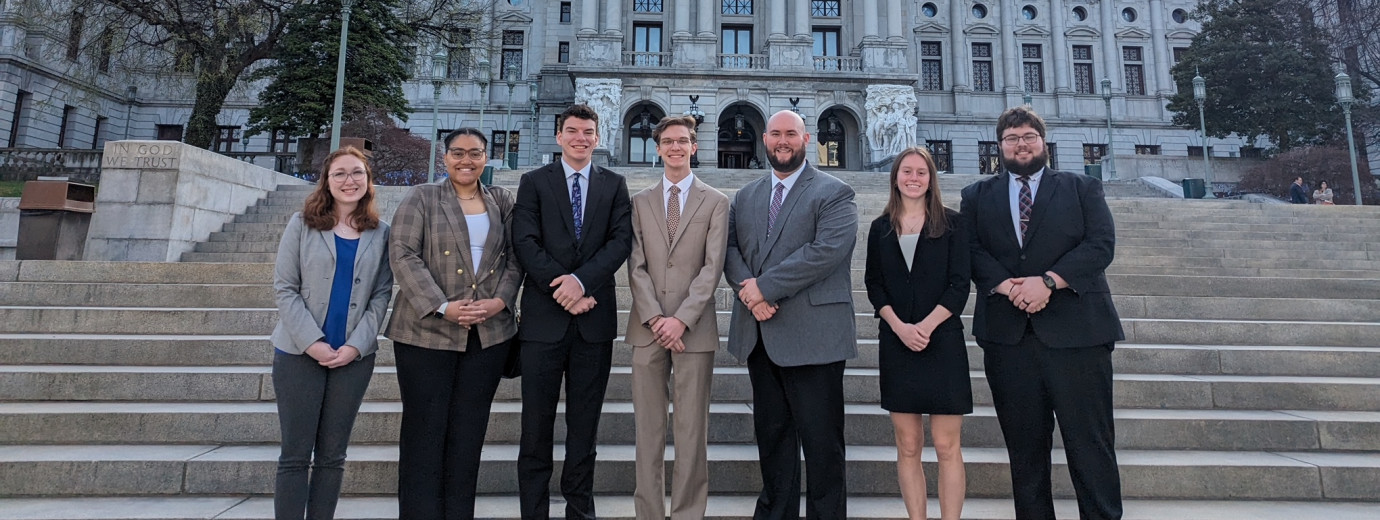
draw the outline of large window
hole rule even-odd
[[[727,56],[723,58],[723,68],[740,68],[744,69],[751,68],[751,58],[747,55],[752,53],[752,28],[744,26],[724,26],[722,33],[722,54],[729,55],[742,55],[740,56]]]
[[[559,22],[563,24],[568,24],[572,22],[572,2],[567,1],[563,2],[560,2],[559,10]]]
[[[81,39],[84,30],[84,26],[86,19],[86,15],[80,11],[73,11],[70,18],[69,27],[69,33],[66,44],[66,58],[70,61],[76,61],[80,53]]]
[[[1058,170],[1058,165],[1056,149],[1056,144],[1054,143],[1046,142],[1048,157],[1047,167],[1052,170]]]
[[[29,91],[19,90],[13,108],[8,143],[8,147],[12,148],[17,147],[21,126],[22,119],[25,115],[28,100],[33,96]]]
[[[158,124],[156,127],[157,140],[170,141],[181,141],[183,137],[184,129],[183,125],[165,124]]]
[[[521,80],[523,76],[523,51],[520,49],[504,49],[502,53],[502,64],[501,79],[506,80],[511,76],[513,80]]]
[[[570,43],[563,41],[558,43],[558,63],[570,63]]]
[[[657,120],[648,108],[644,107],[628,129],[629,142],[629,162],[635,164],[651,164],[656,162],[657,158],[656,142],[652,138],[652,133],[656,125]]]
[[[108,127],[108,118],[102,116],[98,116],[95,121],[95,125],[92,136],[92,144],[91,148],[94,150],[98,150],[105,140],[104,134]]]
[[[972,43],[973,91],[980,91],[989,92],[994,91],[994,87],[992,63],[991,43]]]
[[[926,141],[926,146],[928,147],[935,162],[938,172],[952,172],[952,164],[951,141]]]
[[[840,0],[811,0],[811,16],[820,17],[839,17],[841,12]]]
[[[934,42],[921,42],[921,89],[933,91],[943,90],[942,53],[942,42],[932,41]]]
[[[633,0],[633,12],[658,13],[663,12],[663,0]]]
[[[983,141],[978,143],[979,161],[979,174],[997,174],[1000,170],[1000,150],[998,142],[993,142]]]
[[[1092,47],[1088,45],[1076,45],[1072,47],[1072,54],[1075,92],[1081,94],[1091,94],[1095,93],[1095,86],[1092,57]]]
[[[753,15],[753,6],[751,0],[722,0],[721,13],[727,15]]]
[[[492,147],[490,155],[491,159],[507,160],[504,154],[505,147],[508,153],[519,153],[520,136],[518,131],[505,132],[500,130],[492,131]]]
[[[1126,91],[1128,95],[1145,95],[1144,69],[1142,48],[1129,46],[1122,48],[1124,69],[1125,73]]]
[[[1138,155],[1161,155],[1161,145],[1135,145],[1135,153]]]
[[[1022,44],[1021,49],[1022,53],[1023,67],[1023,86],[1026,92],[1044,92],[1042,53],[1042,46],[1038,44]]]
[[[451,79],[468,79],[471,60],[470,48],[472,41],[472,33],[470,29],[458,29],[450,33],[447,45],[447,67],[446,78]],[[428,66],[422,68],[429,70]],[[427,77],[432,73],[428,72]]]
[[[1083,146],[1083,157],[1085,165],[1100,163],[1102,158],[1107,154],[1107,144],[1084,144]]]
[[[662,57],[658,55],[662,50],[662,28],[660,24],[634,24],[634,35],[633,50],[637,53],[634,57],[634,65],[644,67],[659,67],[665,65],[661,61]]]
[[[57,148],[65,148],[68,144],[67,135],[71,126],[71,121],[75,112],[75,107],[69,106],[64,106],[63,110],[61,123],[57,138]]]
[[[813,55],[817,57],[839,57],[839,29],[835,27],[828,28],[815,28],[812,33],[813,39]],[[839,62],[835,60],[815,60],[815,70],[839,71]]]
[[[218,152],[227,153],[232,151],[234,145],[239,139],[240,126],[218,126],[215,140],[213,150]]]
[[[112,59],[114,42],[114,33],[109,28],[102,31],[98,41],[97,58],[97,70],[102,73],[107,73],[109,72]]]

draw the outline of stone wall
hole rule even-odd
[[[1127,180],[1143,177],[1159,177],[1174,181],[1180,181],[1186,178],[1204,178],[1205,165],[1202,157],[1167,156],[1161,155],[1116,155],[1115,162],[1118,179]],[[1263,162],[1259,159],[1210,157],[1214,182],[1239,182],[1244,173]],[[1108,177],[1104,167],[1103,177]]]
[[[84,254],[85,260],[146,261],[177,261],[183,251],[187,251],[281,184],[307,184],[301,180],[183,143],[164,141],[118,141],[107,143],[102,161],[102,178]]]
[[[0,197],[0,260],[15,260],[20,211],[18,207],[19,197]]]

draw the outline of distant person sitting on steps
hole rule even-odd
[[[1334,205],[1334,194],[1328,185],[1325,181],[1321,181],[1318,189],[1313,192],[1314,203],[1321,205]]]
[[[1302,177],[1296,177],[1293,183],[1290,187],[1290,202],[1294,204],[1308,204],[1307,192]]]

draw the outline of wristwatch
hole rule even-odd
[[[1045,286],[1052,291],[1056,290],[1056,282],[1053,277],[1047,274],[1042,274],[1041,277]]]

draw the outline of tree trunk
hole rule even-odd
[[[218,132],[218,125],[216,119],[239,75],[237,71],[217,70],[219,71],[205,71],[198,75],[194,105],[188,124],[185,140],[187,144],[207,149],[211,149]]]

